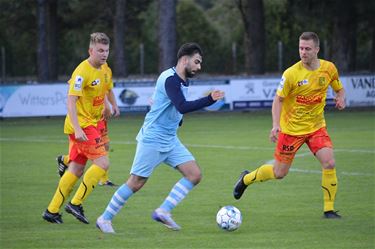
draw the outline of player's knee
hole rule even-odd
[[[108,157],[102,157],[98,159],[96,159],[92,162],[97,165],[101,168],[105,170],[108,170],[110,163]]]
[[[199,183],[202,179],[202,175],[200,171],[199,173],[197,173],[187,176],[187,179],[195,185],[199,184]]]
[[[288,170],[284,169],[279,169],[274,167],[274,175],[276,179],[282,179],[288,174]]]
[[[138,191],[143,187],[146,182],[148,178],[142,177],[141,176],[131,175],[129,179],[128,179],[126,183],[128,186],[134,193]]]
[[[106,162],[103,162],[99,165],[98,166],[103,169],[107,171],[109,167],[109,161],[104,161]]]
[[[331,169],[335,168],[335,161],[334,159],[330,159],[326,161],[325,160],[322,164],[322,167],[325,169]]]

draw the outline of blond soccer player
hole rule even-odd
[[[323,211],[323,217],[331,219],[342,217],[334,210],[334,203],[338,185],[335,166],[335,162],[332,143],[326,129],[326,123],[324,117],[324,110],[328,87],[331,86],[336,93],[335,101],[337,109],[341,110],[345,108],[345,91],[339,79],[338,72],[334,64],[331,62],[324,60],[318,58],[319,46],[319,39],[316,33],[310,32],[303,32],[299,38],[299,52],[301,60],[286,70],[283,74],[282,78],[272,105],[272,128],[270,132],[270,140],[276,144],[273,164],[265,164],[251,172],[246,170],[241,173],[239,178],[234,187],[233,195],[235,199],[240,199],[246,188],[253,183],[261,182],[273,179],[282,179],[287,175],[296,153],[305,142],[313,154],[321,162],[322,171],[322,187],[324,200]]]
[[[102,118],[105,102],[105,97],[109,89],[113,88],[112,75],[111,71],[106,62],[108,57],[110,41],[107,35],[103,33],[94,33],[90,35],[89,53],[89,57],[78,65],[69,81],[69,87],[67,103],[68,114],[65,119],[64,132],[69,138],[69,156],[70,160],[68,169],[60,179],[55,193],[51,201],[42,216],[47,221],[53,223],[63,223],[59,210],[69,195],[77,181],[83,175],[87,160],[91,160],[92,164],[87,170],[84,175],[82,181],[70,202],[65,206],[65,210],[82,222],[88,224],[89,222],[85,216],[82,204],[98,183],[99,179],[104,175],[109,166],[109,161],[105,147],[98,127],[98,123]]]

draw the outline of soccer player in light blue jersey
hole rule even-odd
[[[210,95],[193,101],[187,101],[186,98],[189,86],[189,78],[193,77],[201,69],[202,57],[203,53],[199,45],[195,43],[185,43],[179,50],[177,56],[177,65],[162,72],[157,80],[155,89],[152,98],[151,110],[147,113],[143,124],[137,136],[137,148],[130,174],[125,184],[119,187],[112,197],[103,214],[97,218],[96,226],[104,233],[113,233],[115,232],[112,226],[112,220],[132,195],[143,187],[154,170],[159,164],[164,163],[177,170],[182,174],[182,178],[175,184],[164,201],[152,214],[152,218],[156,221],[160,222],[170,229],[177,231],[182,228],[172,219],[171,212],[201,180],[201,171],[193,156],[181,142],[177,136],[177,130],[182,123],[183,114],[197,110],[210,105],[224,97],[224,92],[217,90],[212,91]]]

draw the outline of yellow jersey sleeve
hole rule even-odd
[[[286,70],[283,74],[279,85],[277,91],[277,95],[284,98],[288,96],[289,95],[293,88],[293,82],[294,80],[293,73],[289,72],[292,70]]]
[[[332,80],[330,84],[330,85],[335,92],[336,92],[342,89],[343,87],[342,83],[339,79],[338,71],[336,67],[333,63],[329,63],[327,67],[329,67],[329,71],[331,74]]]

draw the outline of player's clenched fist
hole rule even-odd
[[[223,91],[217,90],[215,90],[211,92],[211,96],[214,101],[215,99],[215,101],[223,98],[225,94]]]

